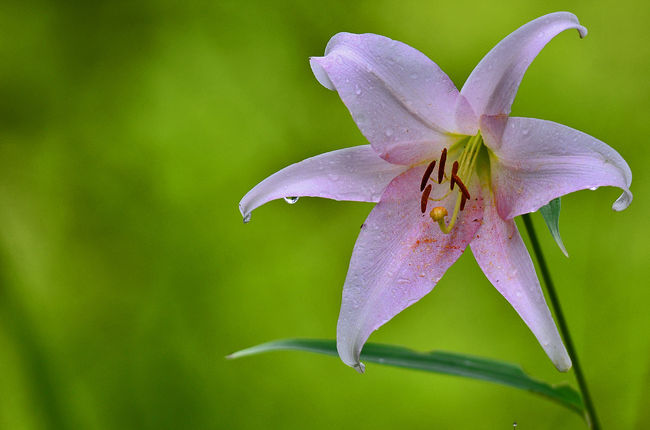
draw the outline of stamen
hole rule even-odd
[[[481,148],[483,141],[480,132],[470,141],[471,145],[465,164],[461,170],[460,174],[463,176],[470,174],[473,170]]]
[[[441,197],[437,198],[429,198],[429,200],[434,201],[441,201],[445,199],[447,197],[453,192],[450,190]]]
[[[440,162],[438,170],[438,183],[441,184],[444,176],[444,172],[445,164],[447,156],[447,150],[448,149],[444,148],[441,155],[440,160]]]
[[[462,194],[466,199],[470,199],[470,195],[469,192],[466,187],[458,176],[454,176],[456,177],[452,177],[452,181],[453,179],[458,185],[460,189]]]
[[[434,169],[436,164],[436,160],[433,160],[428,166],[425,171],[421,181],[420,191],[423,191]]]
[[[428,198],[432,189],[432,185],[430,184],[428,185],[427,185],[421,197],[421,212],[425,214],[426,210],[428,202]]]
[[[451,233],[459,217],[460,211],[464,210],[467,203],[471,198],[468,188],[463,182],[462,177],[471,182],[476,162],[483,145],[483,140],[479,132],[477,135],[469,138],[464,146],[460,155],[453,164],[451,173],[448,177],[444,172],[444,168],[447,155],[447,151],[443,149],[438,167],[438,183],[448,180],[450,189],[440,200],[444,199],[450,194],[454,192],[454,188],[457,184],[459,189],[455,201],[452,215],[447,215],[447,210],[441,207],[437,207],[432,210],[430,214],[432,220],[438,223],[442,233],[447,234]],[[452,154],[459,149],[452,145]],[[449,224],[444,221],[448,218]],[[431,198],[428,200],[439,200]],[[441,214],[444,209],[444,215]]]
[[[457,177],[457,173],[458,171],[459,165],[458,161],[455,161],[452,168],[452,173],[450,183],[450,189],[452,190],[454,189],[455,181],[456,183],[455,177]]]

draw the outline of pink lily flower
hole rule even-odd
[[[624,190],[612,207],[619,212],[631,203],[631,171],[622,157],[608,145],[586,134],[557,123],[537,119],[507,116],[522,78],[530,63],[550,40],[564,30],[576,28],[582,38],[588,33],[572,13],[556,12],[526,23],[499,43],[476,66],[460,92],[446,74],[426,56],[408,45],[379,35],[339,33],[329,41],[324,56],[311,58],[311,68],[320,84],[337,92],[370,145],[358,146],[322,154],[289,166],[264,180],[244,196],[238,207],[247,222],[253,209],[273,199],[312,196],[341,200],[378,202],[363,225],[355,246],[345,282],[337,331],[337,347],[342,361],[363,373],[360,352],[371,333],[432,290],[448,268],[458,259],[468,245],[487,278],[521,316],[559,371],[567,371],[572,365],[544,298],[531,258],[513,221],[516,216],[536,211],[554,198],[579,190],[609,185]]]

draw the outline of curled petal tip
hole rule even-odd
[[[335,87],[324,68],[319,62],[324,58],[320,57],[310,57],[310,64],[312,71],[318,82],[326,88],[330,90],[335,90]]]
[[[571,369],[572,365],[572,364],[571,360],[567,357],[566,359],[558,363],[555,363],[557,369],[561,372],[567,372]]]
[[[542,342],[543,348],[555,366],[558,371],[563,372],[567,372],[571,369],[572,365],[572,361],[564,345],[558,335],[555,340],[551,340],[547,342]]]
[[[587,28],[580,24],[578,19],[576,15],[570,12],[557,12],[546,15],[547,18],[554,17],[567,20],[574,23],[577,30],[581,39],[587,36],[588,32]]]
[[[358,373],[363,374],[364,374],[365,370],[365,366],[363,363],[359,362],[353,365],[352,366]]]
[[[247,223],[250,222],[251,216],[251,212],[247,211],[246,210],[241,202],[239,205],[239,210],[243,218],[243,223]]]
[[[586,37],[588,35],[588,31],[587,28],[581,25],[580,24],[577,28],[579,35],[581,39]]]
[[[611,208],[616,211],[620,211],[624,210],[630,205],[633,198],[633,197],[632,193],[626,190],[614,203]]]

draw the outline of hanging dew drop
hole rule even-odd
[[[294,196],[290,196],[288,197],[284,197],[284,200],[289,204],[295,204],[299,199],[299,197]]]

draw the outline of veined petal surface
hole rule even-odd
[[[337,330],[337,348],[342,361],[360,371],[364,370],[359,358],[364,344],[371,333],[407,307],[416,302],[430,291],[447,270],[461,255],[481,224],[482,202],[478,187],[469,187],[472,198],[461,213],[451,234],[443,234],[427,213],[421,214],[419,185],[425,166],[411,169],[392,181],[382,196],[378,205],[373,209],[361,230],[354,249],[343,291],[342,303]],[[436,203],[447,208],[449,215],[453,212],[455,193],[445,201]],[[434,208],[430,201],[429,210]]]
[[[615,150],[592,136],[566,126],[549,121],[529,118],[509,117],[505,125],[499,143],[491,142],[492,134],[485,134],[486,142],[493,152],[491,173],[493,188],[496,196],[498,211],[502,218],[511,219],[519,215],[536,211],[553,199],[574,191],[603,186],[614,186],[622,189],[623,193],[613,205],[613,209],[619,211],[624,209],[632,202],[632,195],[629,189],[632,179],[630,168],[625,161]]]
[[[524,25],[509,35],[495,46],[479,63],[472,72],[461,90],[461,94],[467,98],[477,115],[491,115],[508,114],[521,81],[527,69],[534,59],[545,45],[558,34],[568,29],[577,29],[581,37],[586,37],[587,29],[580,25],[576,16],[568,12],[556,12],[538,18]]]
[[[339,33],[332,38],[327,46],[324,57],[312,57],[310,61],[313,72],[320,83],[330,89],[337,91],[361,131],[380,156],[393,163],[410,164],[438,155],[444,146],[448,146],[457,139],[448,133],[459,133],[471,126],[469,103],[459,98],[459,92],[447,75],[433,62],[422,53],[403,43],[376,34],[361,34]]]
[[[239,203],[239,208],[245,220],[254,209],[269,201],[285,197],[298,197],[305,196],[322,197],[338,200],[377,202],[387,185],[397,176],[406,170],[406,166],[390,164],[378,156],[368,144],[329,152],[307,159],[289,166],[268,177],[248,192]]]
[[[488,279],[511,305],[529,327],[551,360],[560,371],[567,371],[571,366],[571,361],[561,339],[543,295],[532,261],[513,220],[504,220],[498,215],[493,195],[485,191],[485,205],[482,225],[470,246],[475,259]]]

